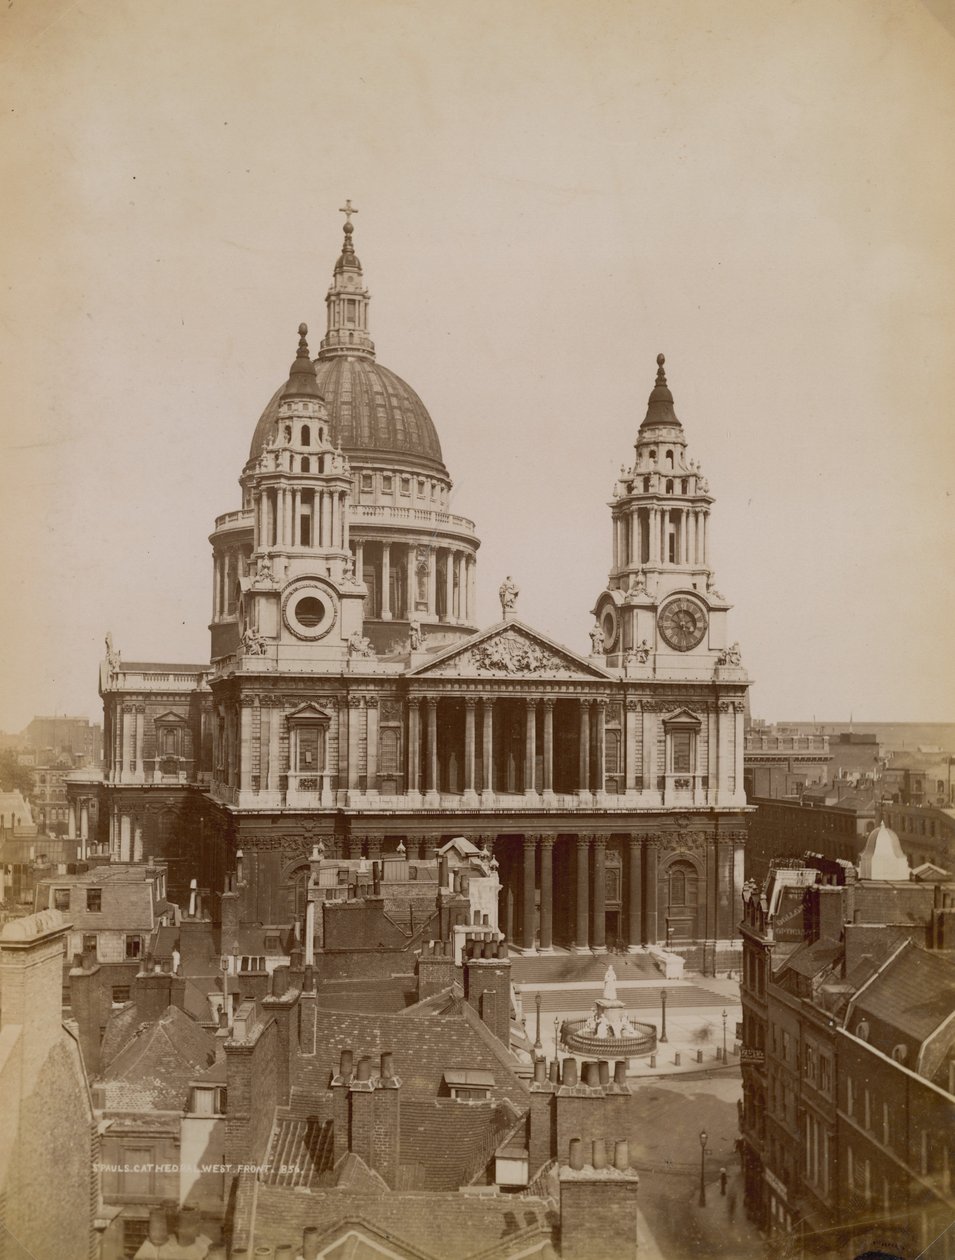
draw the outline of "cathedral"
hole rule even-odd
[[[369,324],[369,299],[347,202],[344,239],[326,298],[326,329],[315,358],[302,323],[291,369],[259,417],[240,478],[240,506],[213,521],[210,663],[175,664],[126,660],[109,639],[99,678],[105,718],[103,782],[70,783],[71,825],[87,858],[98,852],[118,862],[167,861],[172,899],[184,900],[190,885],[214,919],[223,889],[239,889],[239,921],[250,926],[302,924],[314,850],[342,859],[429,858],[452,837],[463,837],[491,856],[500,879],[499,925],[514,949],[527,953],[663,946],[708,972],[732,964],[746,825],[742,733],[748,677],[726,627],[729,605],[715,585],[707,528],[713,499],[698,461],[691,459],[660,354],[646,412],[613,493],[610,574],[593,605],[590,654],[579,656],[520,620],[518,586],[509,576],[500,585],[501,620],[483,629],[474,623],[478,540],[473,522],[448,511],[451,480],[434,423],[416,391],[378,360]],[[99,834],[89,833],[93,799],[98,803]]]

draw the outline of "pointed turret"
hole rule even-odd
[[[319,358],[323,360],[342,356],[375,359],[375,346],[368,333],[368,310],[370,295],[364,285],[361,264],[355,252],[352,237],[355,230],[350,217],[358,212],[348,199],[340,211],[346,215],[342,251],[334,267],[333,280],[326,297],[327,315],[327,332],[321,343]]]
[[[288,381],[282,392],[282,398],[300,397],[321,398],[321,392],[318,385],[315,366],[311,359],[307,340],[308,326],[303,322],[299,327],[299,342],[296,357],[290,368]]]

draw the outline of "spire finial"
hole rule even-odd
[[[346,222],[345,226],[346,230],[353,229],[350,221],[352,215],[358,213],[358,208],[353,207],[349,197],[344,206],[340,208],[340,212],[346,214]]]
[[[302,358],[309,359],[310,355],[307,340],[306,341],[308,330],[307,324],[303,322],[299,326],[298,330],[299,334],[299,341],[296,358]]]
[[[663,386],[667,385],[664,367],[665,361],[665,354],[659,353],[656,360],[658,367],[656,379],[656,385]]]

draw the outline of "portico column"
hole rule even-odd
[[[535,885],[536,837],[525,835],[523,839],[523,869],[522,892],[522,946],[527,951],[533,951],[535,947],[536,924]]]
[[[551,834],[544,834],[540,838],[540,951],[550,951],[553,946],[553,853],[556,836]]]
[[[637,756],[639,713],[638,702],[631,700],[627,700],[624,708],[625,726],[625,753],[626,761],[625,780],[626,792],[635,792],[637,778],[641,768],[638,764]]]
[[[596,791],[603,792],[605,787],[605,738],[606,700],[596,700],[595,760],[596,780],[594,786]]]
[[[553,731],[554,699],[544,699],[543,704],[543,755],[542,778],[542,789],[545,794],[553,792]]]
[[[493,700],[486,698],[482,701],[483,730],[482,735],[482,791],[489,793],[493,792]]]
[[[408,704],[408,774],[406,790],[410,792],[418,792],[420,784],[420,769],[419,765],[420,749],[420,708],[418,699],[409,699]]]
[[[466,697],[465,702],[465,747],[464,770],[464,791],[469,792],[475,791],[475,713],[477,701],[476,697]]]
[[[141,862],[143,859],[143,830],[141,818],[136,817],[133,821],[133,843],[132,858],[133,862]]]
[[[350,790],[357,790],[359,785],[358,780],[359,750],[360,716],[361,696],[351,694],[348,698],[348,735],[347,754],[348,758],[347,779],[347,785]]]
[[[426,790],[432,793],[437,791],[438,773],[437,746],[437,709],[438,701],[436,697],[426,697]]]
[[[590,787],[590,717],[589,702],[585,700],[579,700],[580,723],[578,787],[579,791],[588,791]]]
[[[392,619],[392,613],[390,605],[390,543],[384,542],[382,546],[381,581],[381,619],[386,621]]]
[[[524,781],[523,787],[525,792],[532,792],[536,790],[535,780],[536,746],[536,723],[537,701],[529,698],[525,703],[525,758]]]
[[[627,935],[628,945],[631,952],[641,945],[641,841],[638,835],[631,834],[628,839],[627,900]]]
[[[592,944],[595,951],[604,953],[606,945],[606,913],[605,909],[606,889],[606,871],[605,866],[607,837],[597,835],[592,838],[594,851]]]
[[[83,842],[88,841],[89,831],[89,805],[87,801],[83,800],[80,805],[80,837]]]
[[[142,780],[144,776],[144,725],[145,705],[137,705],[135,723],[135,767],[137,778]]]
[[[644,925],[645,939],[648,944],[655,944],[658,938],[657,889],[658,845],[655,839],[649,839],[644,842],[644,874],[643,889]]]
[[[70,801],[68,807],[68,839],[76,839],[77,832],[76,821],[76,810],[74,802]]]
[[[576,840],[576,917],[574,937],[576,952],[586,952],[589,948],[589,836],[577,835]]]
[[[475,614],[475,587],[476,563],[473,556],[468,555],[467,560],[467,619],[469,623],[473,621]]]
[[[358,582],[363,582],[363,551],[364,543],[360,538],[355,545],[355,577]]]

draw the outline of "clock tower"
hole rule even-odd
[[[612,565],[608,581],[593,610],[597,621],[591,633],[594,654],[611,667],[676,679],[711,678],[717,665],[739,664],[738,648],[727,646],[726,615],[730,606],[715,587],[709,548],[709,516],[713,500],[699,462],[688,458],[686,439],[665,374],[663,354],[659,354],[656,380],[635,444],[635,459],[631,468],[622,467],[611,502],[613,529]]]

